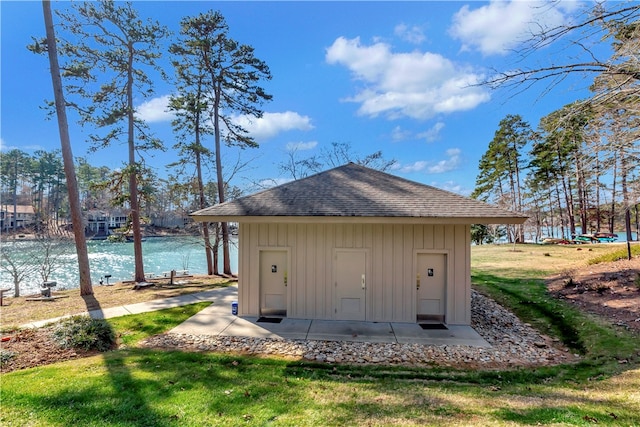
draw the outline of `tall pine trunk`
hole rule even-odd
[[[215,149],[215,155],[217,179],[218,195],[219,203],[221,204],[225,202],[225,193],[223,173],[222,169],[221,150],[221,139],[219,123],[219,110],[221,93],[222,89],[219,82],[215,91],[214,114]],[[231,273],[230,260],[229,239],[228,224],[225,222],[221,222],[220,225],[223,249],[223,273],[230,275]]]
[[[68,128],[65,103],[57,55],[57,48],[53,23],[50,1],[43,0],[43,10],[46,29],[48,53],[51,70],[52,81],[54,93],[65,175],[67,181],[70,209],[79,269],[80,291],[81,295],[93,295],[87,247],[77,182]]]
[[[130,204],[132,225],[134,252],[134,262],[135,266],[134,279],[135,282],[144,282],[145,278],[142,249],[142,239],[139,202],[138,197],[137,179],[138,175],[138,166],[135,157],[134,122],[133,91],[133,47],[129,44],[129,52],[127,74],[127,110],[128,132],[128,157],[130,173],[129,178]]]
[[[197,182],[199,197],[199,208],[202,209],[206,208],[206,202],[202,172],[202,163],[201,140],[200,141],[201,129],[200,123],[201,117],[201,113],[198,109],[194,128],[195,138],[195,148],[196,166]],[[207,275],[213,275],[214,273],[212,252],[209,229],[209,223],[204,221],[201,225],[202,229],[203,238],[205,246],[205,257],[207,264]],[[199,100],[201,96],[201,84],[199,81],[197,95]]]
[[[205,256],[207,264],[207,275],[213,275],[214,273],[211,244],[209,230],[209,223],[204,221],[201,225],[205,247]],[[197,181],[199,196],[199,208],[203,209],[207,207],[204,192],[204,187],[202,175],[201,158],[201,154],[198,150],[195,154],[196,156],[196,161]],[[196,126],[196,146],[200,147],[199,132],[199,126]]]

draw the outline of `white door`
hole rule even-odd
[[[286,316],[287,308],[287,281],[288,277],[287,256],[287,252],[280,250],[262,250],[260,253],[260,315],[275,315]]]
[[[335,276],[336,298],[336,319],[341,320],[353,320],[362,321],[366,320],[366,288],[367,284],[366,269],[367,264],[366,255],[366,251],[336,250],[336,265]]]
[[[446,291],[446,254],[417,254],[416,289],[417,287],[417,320],[434,320],[445,321]]]

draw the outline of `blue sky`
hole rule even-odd
[[[134,6],[143,18],[156,19],[178,34],[180,18],[218,9],[227,20],[231,38],[254,47],[256,56],[267,63],[274,78],[263,85],[274,99],[264,106],[264,118],[245,124],[261,147],[240,152],[243,160],[253,159],[248,167],[233,180],[236,185],[249,188],[255,182],[286,179],[277,168],[293,148],[301,158],[312,155],[334,142],[349,143],[361,157],[381,149],[385,158],[397,160],[391,174],[467,195],[473,190],[479,161],[502,118],[509,114],[520,114],[535,128],[540,118],[570,102],[587,96],[588,78],[570,78],[542,97],[543,85],[520,94],[497,92],[472,85],[495,69],[504,70],[523,65],[513,53],[533,25],[552,26],[565,22],[581,5],[576,2],[561,2],[553,8],[540,2],[517,1],[483,2],[169,2],[135,1]],[[32,37],[44,34],[41,2],[0,2],[1,21],[1,151],[17,148],[32,154],[37,149],[52,150],[60,147],[56,122],[47,119],[43,101],[53,99],[47,57],[34,55],[26,49]],[[146,119],[154,133],[170,148],[175,141],[165,107],[173,86],[158,79],[152,99],[137,99],[138,114]],[[121,143],[95,153],[87,153],[89,131],[71,121],[70,126],[74,156],[86,156],[92,165],[119,168],[126,159],[126,147]],[[545,64],[569,54],[562,49],[551,46],[526,59],[528,65]],[[166,165],[177,158],[171,149],[146,160],[162,176],[167,176]],[[236,162],[238,152],[224,149],[226,162]],[[70,2],[53,2],[53,9],[70,8]],[[168,58],[162,63],[167,72],[172,73]]]

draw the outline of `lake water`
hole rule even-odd
[[[207,274],[207,268],[203,240],[197,237],[159,237],[143,240],[143,258],[145,274],[158,274],[173,270],[187,270],[192,274]],[[101,277],[111,274],[110,283],[123,280],[131,280],[134,269],[134,252],[132,243],[116,243],[105,241],[87,241],[92,281],[94,285],[98,285]],[[67,289],[78,288],[77,258],[73,244],[69,242],[69,252],[64,258],[63,262],[49,278],[50,281],[57,281],[57,289]],[[36,273],[23,281],[21,285],[21,296],[39,292],[39,285],[42,281],[41,277]],[[238,273],[238,256],[236,240],[232,239],[230,247],[231,272]],[[16,242],[16,254],[26,256],[37,243],[28,241]],[[13,280],[7,272],[0,271],[0,288],[13,288]],[[222,271],[222,253],[220,249],[220,271]],[[7,294],[12,296],[12,291]],[[13,243],[1,243],[9,245]]]
[[[143,243],[143,257],[145,273],[159,274],[173,270],[188,270],[193,274],[206,274],[207,269],[202,238],[196,237],[159,237],[147,238]],[[98,285],[101,278],[107,275],[111,275],[110,282],[125,280],[131,280],[134,269],[133,243],[114,243],[106,241],[87,241],[93,285]],[[57,269],[50,275],[49,280],[57,282],[57,289],[72,289],[78,287],[77,257],[72,243],[70,241],[68,253],[65,257],[63,265],[59,265]],[[23,281],[21,285],[21,295],[27,295],[39,292],[39,285],[43,279],[35,273]],[[29,256],[29,248],[37,247],[37,243],[29,241],[20,241],[15,244],[14,255],[23,259]],[[232,272],[237,273],[238,269],[238,254],[236,240],[232,239],[230,247],[231,263]],[[7,272],[0,270],[0,288],[13,288],[13,280]],[[626,241],[626,236],[624,232],[618,232],[618,242]],[[222,254],[220,250],[219,263],[222,272]],[[10,246],[14,243],[2,243]],[[7,295],[13,295],[12,290]]]
[[[541,239],[545,237],[554,237],[559,238],[562,234],[560,228],[556,228],[552,234],[545,227],[543,234],[540,238]],[[525,237],[527,242],[540,243],[535,241],[535,235],[533,231],[529,230],[525,230]],[[626,231],[617,231],[614,233],[618,236],[616,240],[618,243],[627,241],[626,235]],[[565,229],[565,239],[570,239],[572,238],[568,229]],[[631,233],[632,236],[631,241],[637,241],[637,235],[636,231]],[[577,226],[576,229],[576,235],[582,234],[581,227]],[[591,231],[586,234],[593,234]]]

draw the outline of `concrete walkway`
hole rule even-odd
[[[237,286],[230,286],[230,287],[214,289],[202,292],[182,295],[173,297],[115,307],[108,308],[86,312],[76,313],[76,315],[88,315],[95,319],[111,318],[140,313],[149,312],[192,304],[205,301],[214,301],[218,300],[226,294],[237,295]],[[60,317],[20,325],[24,328],[34,328],[41,327],[47,324],[52,323],[71,316]]]
[[[423,329],[420,325],[412,323],[378,322],[344,321],[300,319],[283,318],[280,323],[272,323],[265,319],[248,316],[239,317],[231,314],[231,303],[237,300],[237,285],[197,293],[94,311],[87,313],[94,318],[109,318],[164,309],[205,301],[213,301],[211,305],[168,332],[182,334],[282,339],[321,340],[392,343],[412,343],[428,345],[466,345],[480,347],[491,347],[475,330],[468,326],[448,325],[446,329]],[[35,323],[22,326],[29,327],[38,327],[60,319],[52,319]]]

